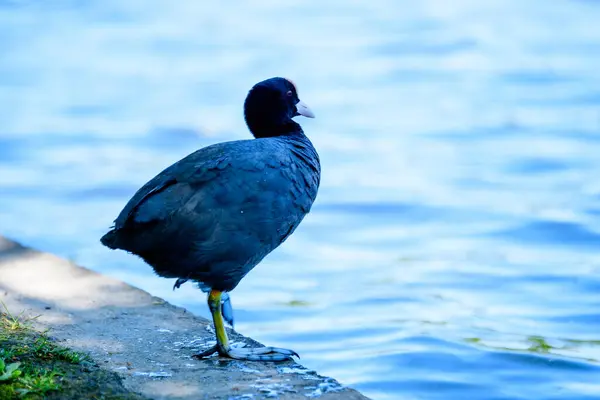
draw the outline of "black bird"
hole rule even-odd
[[[198,150],[165,169],[136,192],[118,216],[112,229],[100,239],[103,244],[112,249],[122,249],[139,256],[149,264],[160,277],[177,278],[176,287],[188,280],[196,282],[200,288],[209,293],[208,302],[215,328],[217,345],[195,356],[201,358],[217,352],[222,356],[245,360],[282,361],[298,355],[292,350],[270,347],[246,349],[230,347],[222,316],[232,320],[228,295],[248,272],[292,234],[309,211],[316,197],[320,181],[320,163],[318,154],[300,125],[291,119],[300,115],[314,119],[314,114],[299,98],[295,85],[285,78],[275,77],[258,83],[249,91],[244,104],[245,121],[254,139],[218,143]]]

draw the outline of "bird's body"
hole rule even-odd
[[[220,143],[200,149],[167,168],[141,188],[127,204],[115,221],[115,227],[101,239],[107,247],[122,249],[138,255],[151,265],[159,276],[195,280],[207,287],[222,291],[232,291],[247,273],[291,234],[309,211],[316,196],[320,178],[319,158],[309,139],[300,131],[290,135]]]
[[[255,85],[249,93],[244,105],[245,119],[254,139],[218,143],[198,150],[167,168],[139,189],[117,217],[113,228],[100,239],[108,248],[125,250],[141,257],[162,277],[177,278],[175,288],[188,280],[196,281],[205,291],[210,291],[209,302],[217,336],[217,346],[199,356],[204,356],[215,351],[234,358],[276,361],[288,359],[294,352],[290,350],[273,348],[240,350],[230,348],[223,325],[222,314],[232,322],[231,304],[226,293],[234,289],[245,275],[292,234],[309,211],[316,197],[320,181],[320,164],[318,154],[300,126],[291,119],[298,115],[314,117],[309,108],[298,99],[295,85],[283,78],[272,78]]]

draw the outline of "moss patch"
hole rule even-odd
[[[30,320],[23,319],[21,315],[15,316],[0,305],[0,330],[0,400],[17,399],[60,399],[69,400],[74,399],[139,400],[144,399],[143,396],[130,392],[123,387],[120,377],[116,373],[99,368],[87,355],[58,345],[45,334],[30,329]]]

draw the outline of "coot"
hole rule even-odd
[[[223,315],[232,320],[229,302],[224,309],[222,303],[245,275],[292,234],[309,211],[316,197],[320,181],[320,163],[318,154],[298,123],[291,119],[296,116],[315,117],[308,106],[299,99],[295,85],[288,79],[276,77],[258,83],[251,88],[244,103],[245,122],[254,138],[215,144],[198,150],[167,168],[139,189],[114,221],[114,227],[100,239],[103,244],[112,249],[121,249],[140,256],[160,277],[177,278],[175,288],[190,279],[208,293],[208,302],[215,328],[217,345],[195,356],[201,358],[217,352],[222,356],[243,360],[284,361],[297,354],[292,350],[270,347],[247,349],[230,347],[224,326]]]

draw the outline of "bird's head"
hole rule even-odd
[[[256,138],[277,136],[284,135],[297,131],[301,131],[300,126],[292,120],[293,117],[301,115],[310,118],[315,118],[314,114],[306,104],[299,99],[297,89],[293,82],[285,78],[275,77],[260,82],[254,85],[247,95],[244,105],[244,114],[246,122],[251,132]]]

